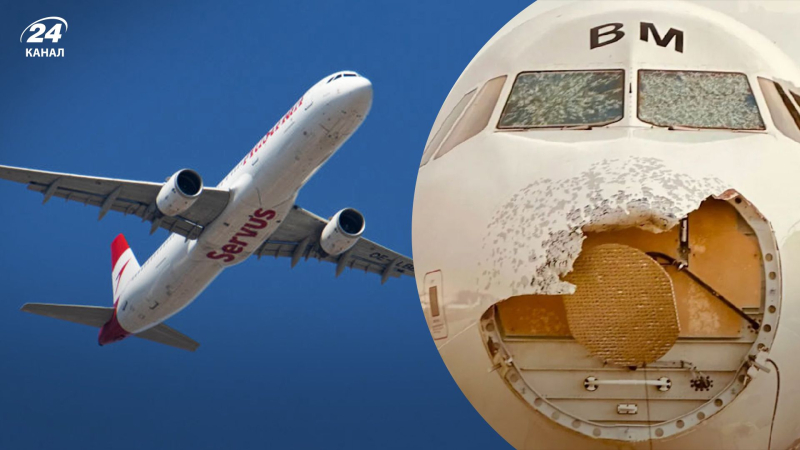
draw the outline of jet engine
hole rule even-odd
[[[330,220],[321,233],[320,246],[327,253],[334,256],[345,252],[354,246],[361,236],[365,228],[365,221],[363,215],[357,210],[350,208],[346,208],[336,213]]]
[[[157,197],[156,203],[159,211],[167,216],[176,216],[188,210],[199,197],[203,189],[203,184],[201,176],[195,171],[188,169],[183,169],[178,171],[166,180]]]

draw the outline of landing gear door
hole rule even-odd
[[[425,313],[428,320],[430,330],[434,340],[446,339],[448,335],[447,324],[445,316],[445,310],[443,290],[442,271],[437,271],[426,273],[423,284],[423,297],[426,300],[427,306]]]

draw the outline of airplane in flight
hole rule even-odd
[[[365,227],[364,215],[352,208],[342,209],[326,220],[296,205],[295,201],[301,188],[359,127],[372,107],[372,85],[368,79],[352,71],[342,71],[324,78],[308,90],[253,147],[216,187],[206,187],[199,173],[189,169],[178,170],[163,183],[146,182],[94,177],[0,166],[0,178],[25,184],[29,189],[44,194],[44,203],[54,197],[99,207],[99,220],[110,211],[136,216],[151,223],[151,234],[161,227],[172,233],[155,253],[141,266],[121,233],[111,244],[113,307],[29,303],[24,305],[22,311],[100,328],[97,342],[102,346],[133,336],[190,351],[198,349],[198,343],[168,326],[163,322],[190,304],[225,269],[241,263],[253,255],[291,258],[292,268],[302,259],[312,258],[336,264],[336,277],[346,268],[378,274],[384,284],[389,278],[415,275],[412,260],[362,237]]]
[[[434,123],[421,161],[414,199],[412,233],[418,291],[428,327],[447,368],[473,406],[496,431],[517,449],[800,449],[800,276],[800,183],[800,70],[787,51],[800,55],[800,4],[793,2],[730,2],[628,1],[537,1],[508,23],[476,55],[453,86]],[[764,24],[759,31],[747,24]]]

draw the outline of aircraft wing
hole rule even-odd
[[[336,271],[337,276],[347,267],[381,275],[383,284],[389,277],[414,276],[413,260],[366,239],[362,238],[349,250],[338,256],[329,255],[320,248],[319,241],[322,230],[329,221],[295,205],[280,226],[256,252],[257,257],[268,256],[292,258],[292,268],[302,257],[306,260],[312,258],[337,264]]]
[[[190,239],[197,239],[205,227],[210,223],[223,211],[229,200],[229,191],[204,187],[202,194],[188,210],[179,216],[171,217],[162,215],[156,206],[156,198],[163,183],[146,182],[84,176],[19,168],[0,165],[0,178],[28,185],[28,189],[44,194],[44,204],[53,196],[100,208],[99,219],[103,218],[109,210],[137,216],[152,223],[151,234],[160,227]]]

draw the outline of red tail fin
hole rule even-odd
[[[112,271],[116,266],[118,261],[125,251],[130,248],[123,234],[119,234],[114,240],[111,245],[112,263]]]
[[[126,240],[124,235],[120,234],[114,240],[111,245],[112,263],[112,275],[113,301],[116,302],[122,289],[132,277],[140,268],[139,264],[135,257]]]

